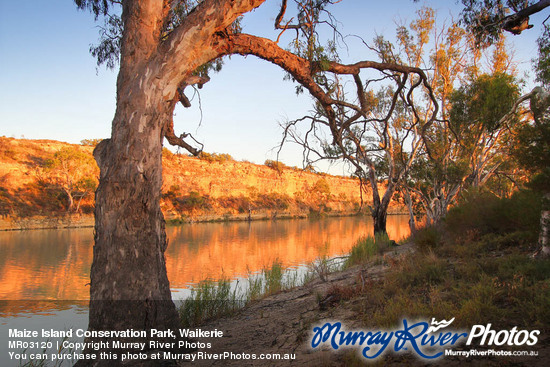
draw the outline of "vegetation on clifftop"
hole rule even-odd
[[[270,218],[280,216],[303,216],[330,213],[353,213],[359,209],[359,188],[356,180],[348,178],[331,176],[287,166],[280,162],[268,161],[263,165],[235,161],[230,155],[204,152],[197,158],[175,154],[164,148],[163,153],[163,178],[164,182],[161,203],[166,218],[178,221],[190,221],[205,218]],[[51,217],[79,214],[93,214],[94,192],[98,184],[98,169],[91,152],[101,139],[86,139],[79,145],[47,140],[29,140],[0,137],[0,215],[13,220],[43,216]]]

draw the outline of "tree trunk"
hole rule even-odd
[[[86,194],[82,194],[78,199],[76,208],[75,209],[75,213],[78,213],[80,211],[80,207],[82,199],[86,196]]]
[[[374,235],[381,234],[387,235],[387,230],[386,226],[387,220],[387,213],[390,202],[396,187],[393,183],[390,182],[381,200],[379,197],[373,197],[373,206],[372,215],[374,226]],[[376,195],[378,192],[376,190]]]
[[[538,252],[539,252],[541,257],[550,257],[550,243],[549,239],[550,231],[550,191],[543,194],[541,212],[539,238],[538,242],[539,248]]]
[[[72,195],[70,189],[65,189],[65,191],[67,195],[67,200],[68,207],[67,211],[70,212],[72,211],[74,204],[74,200]]]
[[[372,216],[374,225],[374,235],[381,234],[387,234],[386,224],[387,220],[387,208],[383,208],[380,204],[379,206],[375,208],[372,212]]]
[[[91,273],[91,294],[93,300],[139,300],[144,303],[145,308],[122,311],[127,316],[129,311],[145,317],[134,320],[137,326],[144,326],[148,323],[157,328],[162,325],[170,327],[175,325],[173,304],[166,314],[160,314],[154,310],[154,304],[145,304],[154,300],[171,300],[165,264],[164,254],[167,244],[163,214],[160,209],[160,199],[162,180],[161,152],[162,148],[161,121],[168,118],[161,103],[148,109],[133,95],[132,106],[126,106],[118,112],[114,125],[118,125],[117,132],[113,134],[113,139],[107,140],[96,148],[95,154],[101,170],[100,184],[96,193],[96,216],[94,258]],[[109,306],[106,313],[100,319],[108,325],[117,325],[120,321]],[[130,130],[138,130],[130,122],[140,123],[141,134],[129,134]],[[132,269],[132,274],[119,271],[119,269]],[[124,327],[128,327],[127,322],[132,318],[125,317]]]
[[[166,330],[179,328],[179,317],[171,296],[164,255],[167,245],[164,219],[160,207],[160,200],[162,181],[162,145],[165,122],[171,119],[173,105],[165,101],[155,87],[130,80],[124,80],[119,74],[117,111],[113,121],[112,138],[104,140],[94,149],[94,155],[100,168],[100,181],[96,194],[95,217],[95,241],[93,262],[91,270],[89,330],[132,330],[145,331],[149,337],[151,329]],[[117,365],[110,361],[103,361],[93,365]],[[120,355],[124,350],[106,350]],[[78,365],[87,365],[83,361]]]
[[[407,205],[409,216],[409,226],[411,235],[414,235],[416,232],[416,224],[414,211],[412,199],[409,189],[405,189],[405,200]]]

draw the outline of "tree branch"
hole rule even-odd
[[[320,64],[311,62],[279,47],[276,43],[268,39],[241,33],[240,34],[220,35],[217,45],[221,54],[230,54],[253,55],[279,66],[292,75],[294,79],[309,91],[311,95],[317,99],[325,111],[333,137],[336,142],[340,137],[341,131],[337,128],[336,115],[333,106],[338,105],[350,108],[362,113],[361,107],[333,98],[319,86],[314,77],[318,73],[325,71],[340,75],[349,75],[358,76],[362,69],[374,69],[382,72],[389,71],[406,74],[413,73],[419,77],[419,82],[412,86],[415,88],[421,84],[428,90],[428,94],[435,107],[431,118],[424,127],[426,130],[433,121],[438,111],[438,104],[428,80],[422,69],[391,63],[383,63],[371,61],[361,61],[357,63],[348,65],[330,61],[324,71]]]
[[[173,119],[166,124],[165,134],[164,135],[167,140],[171,145],[175,146],[179,146],[185,149],[195,156],[199,156],[202,150],[203,149],[199,150],[193,147],[183,140],[185,138],[190,134],[181,134],[179,137],[175,135],[173,124]]]
[[[503,29],[516,35],[519,35],[523,30],[532,28],[533,25],[528,24],[529,20],[529,16],[536,13],[541,11],[550,5],[550,0],[540,0],[540,1],[519,11],[519,12],[509,15],[502,19],[501,23]]]
[[[167,140],[171,145],[175,146],[179,146],[185,149],[195,156],[198,156],[202,152],[202,148],[199,150],[193,147],[183,140],[183,139],[191,135],[189,134],[181,134],[179,137],[175,135],[173,123],[173,118],[167,122],[164,135]],[[183,106],[187,108],[191,107],[191,103],[187,97],[184,93],[185,87],[192,85],[196,85],[200,88],[211,79],[207,77],[195,76],[191,76],[182,83],[178,89],[178,97]],[[196,141],[192,136],[191,138]],[[201,146],[203,145],[199,143]]]
[[[241,15],[261,5],[266,0],[237,0],[231,1],[205,0],[200,3],[187,15],[186,20],[166,37],[159,48],[158,56],[150,63],[152,69],[159,65],[162,70],[153,70],[153,75],[163,75],[162,81],[166,86],[165,99],[172,100],[176,94],[176,90],[181,83],[192,75],[192,71],[197,69],[198,67],[223,55],[214,48],[212,42],[218,39],[217,33],[228,33],[227,28]]]

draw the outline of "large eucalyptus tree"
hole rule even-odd
[[[291,52],[281,47],[276,41],[240,32],[238,18],[263,4],[266,0],[74,0],[79,8],[92,10],[96,17],[106,17],[106,23],[99,46],[92,48],[92,54],[113,67],[117,61],[120,66],[117,82],[117,103],[112,125],[112,135],[97,146],[93,154],[100,168],[100,181],[96,194],[94,255],[91,273],[89,329],[140,330],[173,328],[178,326],[178,316],[171,297],[164,256],[167,245],[164,219],[160,207],[162,176],[161,153],[164,138],[197,154],[197,150],[184,141],[185,135],[176,135],[173,126],[173,112],[177,103],[190,104],[184,93],[186,86],[205,84],[209,79],[205,71],[221,57],[232,54],[253,55],[283,68],[298,85],[314,97],[327,120],[331,133],[338,137],[344,131],[336,111],[347,104],[323,82],[323,74],[351,76],[355,82],[359,99],[364,100],[360,73],[362,69],[403,74],[415,73],[418,84],[425,83],[424,73],[419,69],[388,62],[359,61],[353,64],[342,64],[321,55],[315,26],[325,22],[326,7],[337,0],[296,0],[297,10],[292,19],[286,21],[287,1],[282,1],[279,13],[275,14],[275,29],[296,32],[296,40],[302,40],[305,47]],[[360,106],[358,113],[365,113]]]

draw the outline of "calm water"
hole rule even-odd
[[[166,254],[167,270],[174,298],[185,298],[191,286],[204,279],[239,278],[258,271],[278,260],[286,267],[297,268],[322,256],[333,257],[347,253],[359,237],[373,233],[372,223],[366,218],[347,217],[316,220],[290,220],[247,222],[189,224],[167,228],[169,244]],[[0,355],[5,355],[7,329],[30,327],[34,329],[71,327],[86,328],[89,273],[92,260],[93,228],[84,229],[44,230],[0,232],[0,343]],[[388,231],[392,239],[398,240],[409,235],[407,216],[388,216]]]
[[[312,261],[321,256],[335,256],[347,253],[357,238],[372,233],[372,225],[365,218],[345,217],[316,220],[292,220],[191,224],[167,228],[169,244],[166,254],[167,270],[172,290],[177,294],[204,279],[237,278],[260,270],[278,260],[286,267],[296,267]],[[0,232],[0,300],[87,300],[89,296],[89,271],[92,260],[93,228],[82,229],[44,230]],[[407,216],[388,216],[388,230],[392,239],[399,239],[408,235]]]

